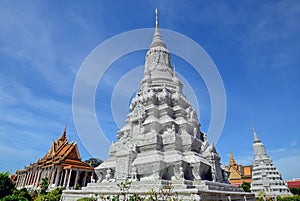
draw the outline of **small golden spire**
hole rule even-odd
[[[230,152],[230,165],[235,165],[236,163],[234,159],[231,151]]]
[[[158,11],[157,7],[155,11],[156,17],[156,25],[155,27],[157,30],[158,26]]]

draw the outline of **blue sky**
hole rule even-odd
[[[192,1],[125,1],[94,1],[0,1],[0,165],[0,170],[13,172],[42,157],[48,151],[52,140],[60,136],[69,117],[67,134],[70,140],[77,141],[83,160],[91,157],[81,142],[74,125],[72,114],[72,92],[77,73],[85,59],[99,44],[118,34],[135,29],[154,27],[154,10],[158,6],[160,14],[160,27],[178,32],[187,36],[202,46],[216,64],[225,86],[227,101],[227,113],[224,129],[217,146],[223,164],[229,163],[229,151],[231,150],[237,162],[246,165],[251,164],[253,157],[252,143],[253,137],[249,120],[253,121],[258,134],[265,145],[269,154],[285,179],[299,178],[300,160],[300,100],[300,1]],[[145,51],[140,51],[125,56],[114,63],[100,82],[95,96],[97,117],[108,139],[114,140],[118,129],[112,118],[110,103],[113,86],[128,70],[144,64]],[[172,59],[176,65],[176,71],[187,79],[196,92],[200,108],[200,120],[203,132],[207,131],[210,120],[210,100],[204,82],[195,75],[188,64],[173,55]],[[101,142],[94,142],[99,144],[99,152],[105,152],[101,148]],[[103,153],[103,159],[107,153]]]

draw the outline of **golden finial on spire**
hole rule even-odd
[[[230,152],[230,165],[235,165],[236,163],[234,159],[231,151]]]
[[[155,27],[157,30],[158,26],[158,11],[157,7],[155,11],[156,17],[156,25]]]

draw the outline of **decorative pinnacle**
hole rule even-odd
[[[254,142],[260,142],[259,138],[258,137],[253,124],[251,120],[250,122],[252,129],[252,130],[254,137]]]
[[[230,153],[230,164],[232,165],[236,164],[235,160],[234,160],[231,150]]]
[[[155,27],[157,30],[158,26],[158,11],[157,7],[155,11],[156,17],[156,25]]]

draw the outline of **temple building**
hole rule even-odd
[[[70,190],[63,190],[62,201],[71,201],[83,197],[92,197],[96,194],[105,196],[115,196],[123,193],[117,185],[129,178],[132,182],[129,190],[131,194],[148,195],[151,190],[157,192],[171,184],[177,194],[179,200],[254,200],[254,195],[229,184],[227,176],[227,172],[220,162],[220,157],[214,144],[209,144],[205,133],[200,130],[201,125],[196,112],[182,91],[183,85],[172,66],[171,55],[162,39],[158,26],[158,14],[156,9],[156,26],[152,42],[145,58],[144,74],[137,92],[131,102],[125,126],[118,131],[117,135],[118,141],[111,144],[109,152],[109,158],[94,169],[98,179],[95,183],[90,183],[80,191]]]
[[[34,190],[39,189],[39,184],[42,178],[49,178],[49,190],[60,187],[65,187],[63,188],[70,189],[76,187],[76,186],[81,187],[86,186],[90,181],[93,174],[93,168],[87,164],[81,161],[81,158],[78,149],[77,144],[74,142],[69,143],[66,134],[66,128],[61,137],[55,141],[53,141],[51,146],[47,154],[43,158],[39,160],[35,163],[29,165],[22,170],[17,170],[16,186],[18,189],[22,188],[26,188],[30,190]]]
[[[258,192],[263,191],[266,193],[266,196],[291,195],[286,183],[282,179],[280,172],[276,168],[273,163],[270,157],[268,156],[264,145],[259,138],[253,126],[252,125],[252,130],[254,137],[253,150],[254,148],[254,156],[252,176],[251,191],[257,195],[258,195]]]
[[[252,165],[244,166],[241,164],[237,164],[233,157],[232,152],[230,152],[230,162],[228,166],[226,166],[226,168],[230,173],[228,178],[230,183],[235,186],[241,186],[242,183],[245,182],[251,183],[252,181]]]

